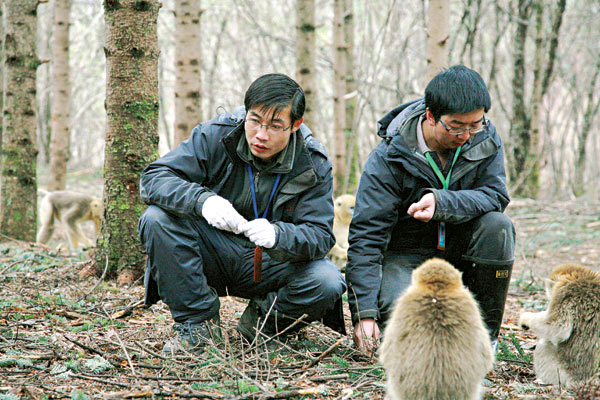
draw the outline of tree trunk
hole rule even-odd
[[[575,171],[574,172],[575,177],[573,185],[574,194],[577,196],[584,194],[587,190],[584,179],[586,166],[586,145],[589,134],[592,128],[594,119],[598,111],[600,101],[594,101],[594,97],[597,92],[596,85],[600,71],[600,52],[599,50],[597,60],[591,81],[588,86],[587,95],[587,102],[584,117],[583,126],[580,132],[577,136],[578,140],[576,155]]]
[[[304,121],[310,128],[315,122],[316,91],[315,78],[316,63],[315,12],[315,0],[297,0],[296,47],[296,77],[297,81],[304,91],[306,99],[306,107],[304,115]]]
[[[544,18],[544,7],[541,0],[537,0],[534,5],[536,16],[535,20],[536,24],[535,52],[533,77],[533,85],[531,99],[530,126],[530,133],[528,165],[524,172],[526,174],[521,185],[522,189],[522,193],[528,197],[537,198],[539,191],[540,165],[541,159],[540,136],[540,109],[543,95],[542,90],[542,85],[543,67],[545,63],[545,57],[544,26],[543,22]]]
[[[48,191],[62,190],[66,189],[66,182],[67,164],[70,157],[70,131],[69,127],[70,103],[69,58],[69,26],[70,0],[55,0],[54,11],[54,31],[52,47],[52,69],[53,79],[51,112],[52,116],[50,152],[50,163],[48,187]]]
[[[344,0],[334,0],[333,40],[334,60],[334,88],[333,95],[334,109],[333,113],[334,125],[333,165],[334,173],[334,192],[335,196],[342,194],[343,182],[346,163],[346,148],[345,131],[346,117],[345,113],[346,75],[346,48],[344,42]]]
[[[522,178],[521,173],[526,165],[530,154],[530,121],[527,112],[528,108],[525,98],[525,44],[527,37],[527,32],[531,10],[530,0],[518,0],[518,14],[517,27],[513,42],[513,55],[512,104],[511,137],[512,144],[513,162],[510,166],[509,171],[509,176],[513,183]],[[515,194],[523,196],[528,194],[518,190],[518,184],[515,190]]]
[[[104,176],[104,219],[102,234],[97,243],[96,269],[103,269],[106,262],[108,278],[128,274],[134,279],[144,271],[144,253],[138,238],[137,222],[145,206],[139,197],[139,177],[144,167],[157,158],[158,146],[158,86],[157,77],[158,55],[157,22],[159,2],[155,0],[141,2],[136,0],[105,0],[106,42],[105,46],[107,82],[106,104],[107,118]]]
[[[346,140],[346,163],[343,187],[341,193],[347,193],[354,192],[357,185],[357,177],[356,160],[358,157],[358,134],[355,130],[355,122],[354,120],[358,94],[355,75],[354,62],[355,58],[354,51],[354,13],[353,0],[344,0],[344,33],[346,65],[346,70],[345,127],[344,131]]]
[[[37,25],[36,16],[37,0],[5,0],[5,46],[6,62],[4,70],[5,84],[1,165],[2,173],[0,180],[1,193],[0,208],[0,233],[20,240],[35,241],[37,216],[36,145],[35,137],[36,123],[35,116],[36,70],[39,64],[36,54],[36,37]]]
[[[187,139],[195,125],[202,120],[201,103],[201,31],[200,19],[201,15],[200,0],[175,1],[175,64],[176,68],[175,97],[175,135],[174,146]]]
[[[447,21],[449,14],[449,7],[448,0],[430,0],[427,13],[428,20],[427,25],[427,72],[428,80],[432,79],[436,74],[447,67],[448,59],[448,54],[447,41],[449,37],[449,30]]]
[[[4,0],[0,0],[0,154],[1,152],[3,117],[4,93],[4,72],[5,68],[4,51],[4,12]]]

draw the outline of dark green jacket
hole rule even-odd
[[[244,120],[245,112],[242,107],[231,113],[225,113],[195,127],[189,139],[183,142],[176,148],[145,168],[141,176],[140,191],[142,199],[148,204],[156,205],[171,213],[202,218],[201,210],[204,200],[214,193],[229,200],[246,219],[254,219],[247,173],[247,162],[240,157],[236,149],[244,133]],[[279,261],[308,261],[325,257],[336,241],[333,234],[332,169],[324,147],[312,136],[312,132],[303,124],[296,134],[295,140],[290,140],[290,145],[295,144],[295,154],[291,171],[283,175],[276,191],[267,217],[276,226],[276,245],[271,249],[266,249],[270,257]],[[259,213],[263,210],[274,180],[274,174],[266,172],[264,178],[268,182],[263,186],[258,178],[258,193]],[[237,240],[244,241],[244,235],[237,235]]]
[[[449,189],[445,190],[424,155],[419,152],[416,134],[416,125],[425,108],[423,98],[397,107],[380,120],[378,133],[383,139],[370,155],[364,167],[359,186],[354,214],[349,233],[349,246],[346,279],[349,285],[349,301],[353,322],[363,318],[377,318],[379,289],[381,285],[381,267],[384,254],[388,252],[421,253],[430,254],[430,249],[435,247],[437,235],[437,224],[418,221],[407,214],[408,207],[413,203],[418,202],[425,193],[431,192],[435,195],[436,207],[432,220],[455,224],[463,223],[491,211],[504,211],[509,202],[509,196],[507,191],[501,138],[491,122],[486,130],[474,136],[463,146],[452,171]],[[455,155],[453,151],[447,158],[451,161]]]

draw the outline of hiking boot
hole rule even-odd
[[[176,332],[176,336],[166,342],[162,350],[162,354],[173,354],[183,352],[192,352],[200,350],[208,344],[222,343],[223,339],[220,324],[220,319],[218,318],[203,321],[197,324],[192,324],[188,322],[174,324],[173,328]]]
[[[237,325],[236,330],[250,343],[254,342],[257,332],[263,324],[264,318],[258,304],[255,300],[250,300]],[[266,323],[261,332],[262,332],[268,336],[273,336],[277,333],[271,332],[266,332]]]

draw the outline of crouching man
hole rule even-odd
[[[282,74],[267,74],[254,81],[245,94],[244,107],[195,126],[189,139],[145,169],[141,177],[141,196],[150,206],[142,215],[139,223],[140,237],[148,253],[145,280],[147,305],[161,300],[167,304],[175,322],[176,337],[166,343],[163,352],[189,350],[221,337],[219,310],[219,296],[231,295],[251,299],[237,326],[237,330],[249,341],[255,340],[258,326],[266,336],[274,336],[286,329],[300,316],[307,314],[304,322],[320,320],[342,333],[341,298],[346,285],[338,269],[325,257],[335,242],[333,233],[332,168],[323,147],[302,122],[305,105],[304,93],[295,81]],[[288,333],[303,325],[297,323]]]

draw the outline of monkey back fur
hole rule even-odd
[[[412,284],[398,300],[384,333],[384,339],[379,351],[380,359],[387,373],[387,394],[390,400],[472,400],[481,398],[481,383],[484,377],[492,368],[494,359],[488,333],[484,326],[478,306],[471,294],[462,284],[460,272],[446,261],[434,258],[427,261],[412,272]]]

